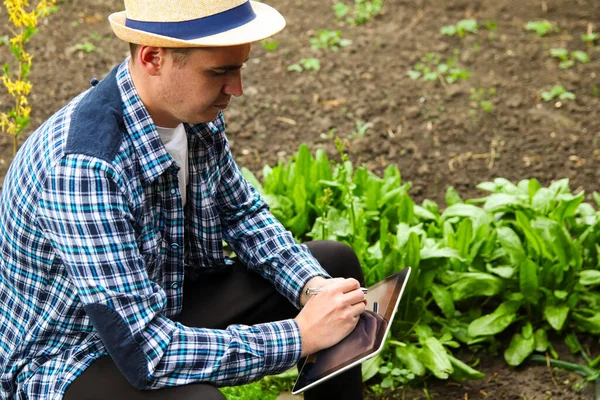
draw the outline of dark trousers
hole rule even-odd
[[[205,276],[197,282],[186,283],[184,287],[183,310],[177,320],[186,326],[219,329],[223,329],[232,324],[244,324],[248,325],[291,318],[295,317],[298,312],[288,301],[276,291],[273,285],[257,274],[247,270],[241,263],[237,263],[233,268],[221,273]],[[201,383],[155,390],[141,391],[134,389],[123,376],[110,357],[104,356],[92,363],[68,388],[64,396],[64,400],[158,400],[167,399],[190,400],[222,400],[226,398],[211,384]],[[317,241],[306,243],[312,253],[332,277],[352,277],[364,283],[359,261],[351,248],[340,243],[328,241]],[[360,365],[305,392],[304,399],[309,400],[362,399],[362,383]]]

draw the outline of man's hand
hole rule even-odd
[[[302,357],[306,356],[322,349],[327,348],[339,342],[351,332],[357,324],[360,314],[366,310],[365,296],[358,281],[352,278],[348,279],[339,278],[333,279],[322,279],[326,281],[317,285],[312,279],[309,283],[322,288],[322,292],[309,298],[304,307],[295,319],[300,329],[302,340]]]

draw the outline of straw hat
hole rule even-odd
[[[114,13],[108,17],[113,30],[120,39],[132,43],[158,47],[201,47],[230,46],[254,42],[269,37],[282,30],[286,24],[283,16],[275,9],[263,3],[247,0],[125,0],[125,11]]]

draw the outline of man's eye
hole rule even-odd
[[[218,76],[225,75],[227,72],[227,70],[213,70],[213,73],[216,75],[220,75]]]

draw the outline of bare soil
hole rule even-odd
[[[513,181],[535,177],[545,186],[555,179],[569,178],[572,190],[585,190],[587,197],[600,188],[600,120],[597,113],[600,108],[600,51],[579,39],[591,23],[600,32],[600,3],[596,0],[384,0],[384,13],[359,27],[335,21],[331,0],[273,0],[269,3],[279,9],[289,22],[287,28],[276,37],[280,46],[271,53],[257,44],[245,71],[245,95],[235,100],[225,114],[228,124],[228,133],[237,162],[260,175],[262,167],[290,157],[302,143],[326,150],[331,157],[337,157],[333,137],[344,138],[351,160],[379,173],[389,164],[399,165],[405,181],[411,181],[414,201],[433,199],[443,207],[446,187],[453,185],[465,199],[483,195],[475,185],[501,176]],[[128,46],[114,38],[107,20],[108,13],[123,9],[121,0],[60,1],[60,11],[46,19],[29,47],[35,56],[31,77],[34,87],[30,100],[33,111],[30,130],[19,138],[20,143],[47,118],[88,86],[91,77],[102,77],[128,54]],[[562,373],[554,379],[543,365],[510,370],[500,357],[483,358],[479,368],[489,375],[484,380],[462,384],[432,381],[428,390],[438,399],[592,399],[593,388],[589,385],[580,393],[570,389],[576,377]],[[470,79],[452,84],[411,80],[406,73],[429,51],[449,58],[457,48],[460,52],[459,65],[470,71]],[[335,52],[328,50],[311,51],[309,37],[319,29],[342,30],[342,37],[353,40],[352,45]],[[557,47],[587,51],[592,61],[563,71],[548,52]],[[480,24],[480,32],[463,38],[440,36],[439,29],[465,18],[476,18]],[[561,30],[540,38],[524,29],[525,22],[543,19],[554,22]],[[539,95],[558,83],[577,95],[575,100],[544,102]],[[0,135],[0,183],[12,161],[12,138]],[[471,97],[471,89],[495,89],[492,112],[485,112]],[[310,56],[320,59],[320,71],[288,72],[288,66]],[[0,94],[0,110],[6,111],[12,102],[3,90]],[[6,46],[0,48],[0,63],[9,62],[11,56]],[[485,20],[497,22],[497,31],[491,32],[482,27]],[[76,49],[78,44],[91,43],[96,49],[88,53]],[[408,392],[403,398],[424,398],[422,392]],[[7,21],[6,10],[1,8],[0,20]],[[10,33],[5,22],[0,36]],[[356,128],[369,123],[367,131]]]

